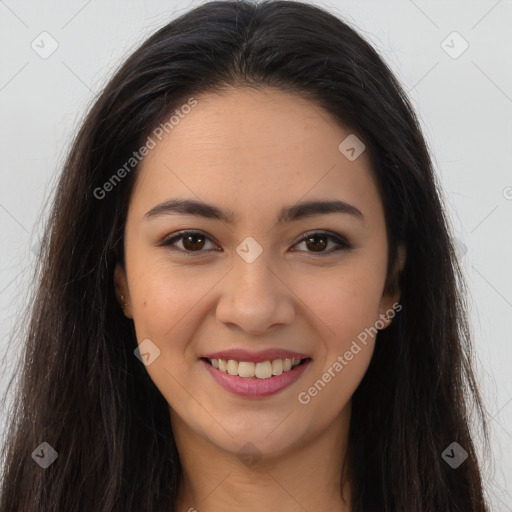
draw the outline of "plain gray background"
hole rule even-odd
[[[315,2],[346,20],[374,45],[398,76],[416,108],[432,153],[454,230],[471,294],[469,299],[478,366],[477,371],[489,413],[493,452],[483,454],[487,459],[485,470],[488,493],[495,511],[512,511],[512,398],[510,321],[512,310],[512,171],[512,4],[511,0],[452,1],[398,0],[356,1],[330,0]],[[0,391],[4,391],[20,348],[20,340],[14,336],[13,329],[20,326],[19,310],[26,304],[40,225],[44,205],[53,188],[72,136],[87,108],[120,62],[153,31],[201,1],[68,1],[64,2],[0,0],[0,226],[1,234],[0,273],[0,349],[8,371],[0,377]],[[52,49],[52,45],[59,45],[52,55],[39,55]]]

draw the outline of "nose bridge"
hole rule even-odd
[[[269,251],[265,251],[255,240],[245,240],[237,248],[232,270],[229,274],[229,285],[223,292],[217,308],[217,318],[220,322],[236,324],[243,329],[249,332],[262,332],[277,323],[288,323],[293,319],[294,311],[292,294],[279,278],[278,270],[273,265],[274,259]]]
[[[234,292],[239,303],[245,302],[249,305],[253,301],[257,302],[264,300],[267,306],[270,302],[277,300],[275,295],[282,292],[277,285],[276,270],[271,270],[274,260],[270,250],[265,250],[251,237],[249,237],[236,248],[237,255],[234,259],[234,276],[235,281]]]
[[[268,292],[275,288],[276,270],[272,270],[273,259],[269,251],[264,251],[255,258],[247,260],[242,256],[238,255],[234,260],[233,270],[235,275],[235,283],[239,284],[234,287],[251,294],[255,293]]]

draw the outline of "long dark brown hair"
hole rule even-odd
[[[128,202],[137,172],[137,166],[98,200],[98,191],[133,154],[156,126],[193,96],[230,87],[274,88],[309,98],[364,141],[384,206],[389,244],[389,270],[394,266],[397,244],[404,242],[408,253],[404,270],[388,283],[400,287],[402,309],[389,327],[379,333],[370,367],[353,397],[350,436],[350,457],[353,480],[353,511],[418,512],[486,512],[480,471],[470,429],[474,411],[486,441],[485,414],[473,375],[464,283],[429,153],[417,119],[403,90],[377,52],[346,23],[321,8],[295,1],[270,1],[257,4],[244,0],[208,2],[173,20],[145,41],[121,66],[93,104],[75,138],[56,188],[41,247],[37,279],[17,382],[3,454],[1,512],[26,511],[175,511],[177,491],[181,481],[181,465],[171,429],[168,405],[133,352],[137,346],[133,323],[122,314],[114,290],[113,272],[116,262],[123,263],[123,236]],[[33,460],[32,452],[45,441],[59,453],[56,461],[45,470]],[[456,470],[443,460],[442,452],[456,441],[469,456]]]

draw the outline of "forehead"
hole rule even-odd
[[[197,104],[173,126],[144,158],[133,194],[136,205],[149,208],[158,202],[176,197],[201,199],[224,207],[244,217],[259,209],[277,210],[280,206],[301,200],[338,199],[361,205],[360,209],[380,208],[378,194],[371,174],[369,159],[365,152],[352,162],[340,151],[339,146],[351,133],[349,129],[343,127],[318,105],[297,95],[272,89],[259,90],[244,88],[195,96]]]

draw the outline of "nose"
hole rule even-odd
[[[256,336],[264,334],[277,325],[291,324],[295,316],[294,296],[289,283],[286,282],[286,276],[276,268],[272,268],[263,253],[253,263],[248,263],[240,258],[234,262],[234,267],[223,282],[223,289],[216,310],[217,320],[229,327],[236,326],[251,335]]]

